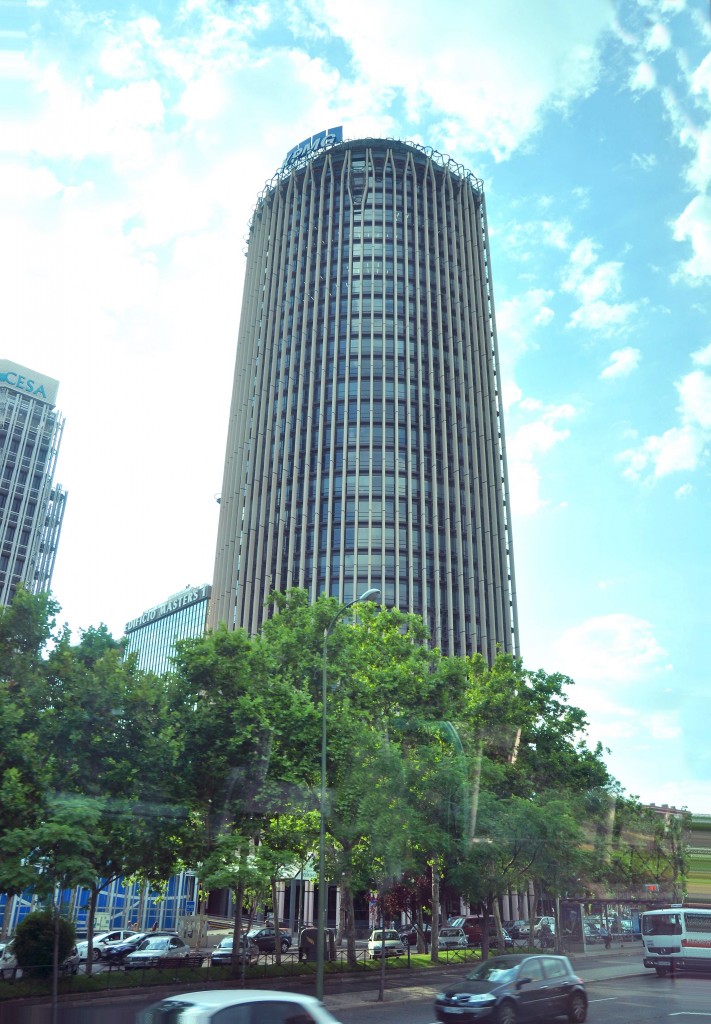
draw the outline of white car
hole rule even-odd
[[[152,935],[145,938],[136,950],[125,957],[124,964],[126,970],[159,966],[162,959],[175,957],[184,958],[188,957],[191,951],[190,947],[178,935]]]
[[[131,930],[121,929],[96,933],[93,937],[92,950],[92,957],[95,962],[101,959],[103,955],[104,948],[108,943],[117,942],[133,936],[136,932]],[[88,959],[88,940],[84,940],[77,943],[77,950],[82,961]]]
[[[447,926],[440,929],[438,937],[438,946],[440,950],[468,948],[468,940],[466,934],[462,928]]]
[[[406,954],[405,946],[399,933],[395,930],[388,929],[384,930],[377,929],[372,931],[368,939],[367,948],[369,958],[373,959],[383,956],[401,956]]]
[[[298,1024],[340,1024],[317,998],[305,994],[264,990],[248,990],[216,990],[177,994],[164,999],[138,1014],[137,1024],[152,1024],[159,1019],[168,1021],[172,1024],[210,1024],[225,1021],[231,1022],[268,1020],[272,1024],[287,1024],[298,1020]]]

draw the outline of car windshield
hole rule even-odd
[[[508,981],[512,979],[520,965],[520,961],[512,958],[504,957],[499,957],[485,961],[478,965],[474,970],[467,974],[467,979],[472,980],[498,982]]]
[[[395,931],[375,931],[372,935],[372,941],[399,941],[399,934]]]
[[[151,937],[144,940],[139,947],[141,950],[148,949],[154,950],[155,949],[163,949],[167,947],[169,942],[168,938]]]
[[[460,929],[455,927],[450,927],[448,928],[443,928],[440,932],[440,936],[445,937],[455,937],[460,935]]]
[[[232,949],[233,945],[233,937],[226,937],[221,940],[218,948],[223,949]],[[245,940],[243,938],[242,942],[243,944]]]
[[[668,936],[681,934],[681,929],[680,918],[678,914],[656,914],[642,916],[642,932],[646,935],[651,935]]]
[[[464,919],[460,917],[459,918],[455,918],[450,921],[451,926],[461,926],[463,923]]]

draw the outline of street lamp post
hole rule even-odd
[[[332,629],[343,614],[352,606],[372,599],[381,593],[379,589],[374,588],[368,590],[359,597],[341,607],[324,629],[322,669],[322,723],[321,746],[320,809],[319,857],[317,933],[316,995],[319,1000],[323,1000],[324,990],[325,932],[326,905],[325,841],[326,821],[326,773],[327,751],[327,656],[328,638]]]

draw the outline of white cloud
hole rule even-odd
[[[687,483],[679,487],[674,493],[674,497],[680,500],[689,497],[693,492],[693,486]]]
[[[711,342],[708,345],[692,354],[692,360],[695,364],[704,366],[711,365]]]
[[[650,680],[655,674],[668,669],[666,653],[655,637],[652,623],[625,613],[617,613],[590,619],[565,631],[554,645],[555,662],[561,670],[579,682],[586,681],[612,686]]]
[[[690,284],[699,284],[706,278],[711,277],[711,197],[698,195],[690,203],[674,224],[673,238],[677,241],[690,241],[692,249],[692,256],[680,266],[679,274]]]
[[[311,8],[316,18],[352,50],[354,64],[374,96],[386,89],[401,92],[410,118],[419,120],[426,110],[442,123],[440,145],[452,151],[487,149],[499,160],[508,156],[538,130],[545,109],[566,109],[572,101],[594,90],[599,74],[598,46],[613,24],[613,5],[606,0],[577,8],[574,17],[566,0],[552,0],[541,7],[512,0],[483,0],[475,5],[443,1],[435,18],[425,0],[362,0],[357,4],[346,4],[339,0],[312,0]]]
[[[700,432],[689,425],[679,427],[673,427],[658,436],[648,436],[639,447],[622,452],[617,456],[617,460],[625,466],[624,475],[633,481],[649,477],[649,470],[655,480],[674,472],[696,470],[704,449],[704,440]]]
[[[711,53],[709,53],[695,70],[692,75],[691,80],[691,90],[694,95],[705,96],[706,99],[711,102]]]
[[[624,327],[636,311],[637,305],[631,302],[625,303],[609,301],[618,297],[621,291],[622,264],[616,261],[598,263],[599,246],[589,238],[583,238],[572,250],[561,284],[563,290],[573,294],[581,304],[571,315],[566,326],[571,328],[580,327],[610,335]]]
[[[680,145],[692,151],[692,159],[685,171],[685,177],[690,186],[699,193],[705,193],[711,180],[711,59],[708,54],[694,71],[683,70],[688,90],[689,102],[684,102],[672,88],[668,86],[661,90],[664,107]]]
[[[711,378],[701,370],[696,370],[686,375],[676,386],[681,399],[681,404],[679,408],[683,420],[693,426],[698,425],[703,431],[711,431]]]
[[[648,34],[645,43],[645,49],[649,52],[659,53],[668,50],[671,44],[671,39],[669,31],[666,25],[661,22],[658,22],[653,25]]]
[[[633,91],[640,92],[647,91],[653,88],[656,84],[656,76],[653,67],[647,61],[643,61],[636,66],[630,76],[629,82],[629,86]]]
[[[641,354],[639,349],[627,347],[615,351],[611,353],[610,360],[608,364],[599,376],[603,379],[607,379],[622,376],[627,376],[636,369],[639,364]]]
[[[532,289],[511,299],[503,301],[497,308],[496,314],[498,335],[501,340],[499,351],[503,401],[506,410],[520,398],[520,390],[515,381],[515,369],[517,361],[527,352],[536,347],[536,336],[538,329],[550,323],[554,316],[554,310],[547,304],[554,294],[550,291],[542,289]]]
[[[657,166],[658,160],[657,155],[653,153],[638,154],[635,152],[632,156],[632,163],[639,167],[644,171],[649,171]]]
[[[214,70],[206,72],[193,80],[186,86],[179,104],[180,111],[191,121],[209,120],[219,115],[222,111],[227,101],[227,97],[222,79]]]
[[[652,739],[665,740],[672,740],[680,738],[683,733],[683,728],[677,712],[667,710],[643,716],[640,724],[643,731],[647,732]]]
[[[580,307],[572,313],[566,326],[573,328],[580,327],[606,334],[612,334],[626,325],[636,312],[637,308],[636,303],[610,303],[602,301],[598,301]]]
[[[569,244],[569,236],[572,229],[572,225],[568,219],[557,221],[544,221],[542,224],[543,232],[543,236],[546,243],[556,248],[563,250],[567,249]]]
[[[535,418],[519,426],[507,440],[507,456],[512,504],[514,517],[534,514],[549,503],[541,494],[541,476],[537,461],[570,436],[570,430],[565,424],[575,417],[576,411],[572,405],[545,406],[533,399],[523,399],[518,407],[522,413],[531,413]]]

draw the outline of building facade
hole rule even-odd
[[[201,637],[205,633],[211,588],[208,584],[197,587],[188,587],[168,598],[165,602],[148,610],[126,624],[125,635],[127,642],[125,657],[135,652],[139,669],[161,675],[171,670],[176,640]]]
[[[0,367],[0,604],[10,604],[19,583],[32,593],[49,591],[66,503],[66,492],[54,482],[55,468],[65,420],[55,407],[58,381],[3,358]]]
[[[446,654],[517,652],[517,620],[504,430],[483,183],[454,161],[416,145],[381,139],[342,141],[340,129],[332,129],[297,146],[258,199],[251,223],[221,502],[210,624],[257,631],[266,613],[263,602],[271,591],[305,586],[313,599],[325,592],[347,602],[372,587],[381,590],[383,604],[422,614],[434,642]]]

